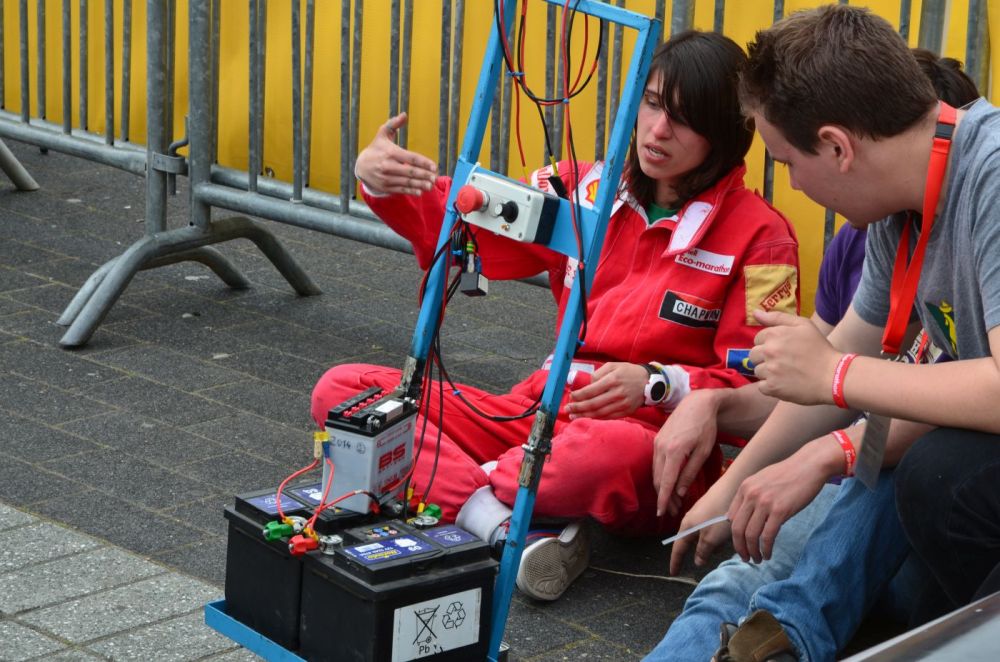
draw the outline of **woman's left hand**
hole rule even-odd
[[[584,417],[607,419],[620,418],[630,415],[645,403],[645,387],[649,373],[642,365],[622,362],[611,362],[603,365],[594,373],[590,384],[570,393],[571,403],[566,406],[571,418]]]

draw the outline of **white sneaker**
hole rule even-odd
[[[579,521],[568,524],[561,532],[547,532],[529,531],[527,539],[528,544],[522,555],[516,580],[516,585],[521,592],[537,600],[552,601],[558,599],[589,564],[590,550],[589,538],[584,523]],[[531,543],[531,537],[540,537],[537,541]]]

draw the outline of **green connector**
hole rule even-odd
[[[442,516],[441,508],[437,505],[432,503],[426,505],[422,514],[431,516],[439,519],[439,521]]]
[[[292,526],[278,521],[271,521],[266,524],[263,530],[263,535],[266,541],[273,541],[292,536],[294,531]]]

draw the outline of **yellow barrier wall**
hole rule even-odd
[[[316,4],[316,26],[311,187],[336,193],[339,185],[341,84],[340,61],[341,1],[319,0]],[[247,166],[248,104],[248,3],[243,0],[222,0],[222,31],[220,49],[220,121],[219,162],[245,170]],[[271,0],[268,5],[264,164],[278,179],[291,180],[291,2],[296,0]],[[438,113],[440,93],[441,0],[415,0],[410,102],[410,148],[438,158]],[[362,75],[359,134],[362,147],[388,115],[390,0],[367,0],[364,5]],[[775,175],[775,204],[793,221],[800,239],[804,313],[810,313],[822,251],[824,211],[788,186],[787,176],[779,166]],[[62,123],[62,0],[28,1],[32,117],[37,116],[36,2],[46,3],[46,114],[50,122]],[[467,1],[463,42],[461,110],[458,117],[460,138],[467,119],[489,31],[493,27],[492,1]],[[104,132],[104,2],[88,3],[89,31],[88,129],[96,133]],[[141,143],[145,141],[145,2],[133,1],[131,141]],[[17,3],[7,1],[4,5],[4,43],[5,109],[20,113],[19,16]],[[773,2],[727,2],[724,33],[743,45],[761,28],[772,23]],[[529,86],[544,92],[546,5],[538,0],[530,1],[525,73]],[[595,82],[571,104],[573,127],[579,159],[590,159],[594,153]],[[176,133],[181,134],[187,101],[187,2],[178,2],[175,116]],[[944,55],[965,59],[968,0],[952,0],[944,33]],[[528,171],[542,163],[543,143],[536,111],[522,98],[521,127]],[[116,136],[120,135],[122,26],[122,0],[114,0],[116,88],[115,92]],[[79,3],[72,1],[73,125],[78,127],[79,77]],[[749,186],[760,189],[763,182],[763,146],[758,138],[749,154]],[[898,25],[901,2],[889,0],[857,2]],[[704,0],[695,4],[695,27],[711,30],[715,3]],[[915,46],[920,27],[920,0],[914,0],[911,8],[909,42]],[[627,0],[625,8],[653,16],[656,0]],[[510,174],[523,174],[511,128]],[[801,0],[785,1],[785,14],[824,3]],[[579,23],[574,31],[575,61],[583,57],[583,26]],[[1000,21],[1000,0],[988,0],[990,22]],[[591,24],[588,59],[597,47],[597,21]],[[624,51],[626,59],[634,42],[626,29]],[[1000,50],[995,30],[990,35],[992,54]],[[1000,58],[991,58],[990,71],[996,75]],[[488,160],[489,132],[481,158]],[[667,24],[672,2],[666,2]]]

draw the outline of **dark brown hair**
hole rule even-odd
[[[974,100],[980,96],[975,84],[967,74],[963,71],[961,62],[953,58],[941,57],[929,50],[921,48],[913,48],[912,52],[921,68],[932,84],[938,98],[955,107],[961,107]]]
[[[679,199],[676,203],[683,203],[709,187],[742,162],[753,139],[753,126],[742,117],[737,92],[738,73],[747,56],[735,42],[717,33],[688,30],[675,35],[656,49],[652,57],[649,78],[661,74],[660,102],[663,108],[708,141],[711,149],[703,162],[681,178],[675,189]],[[657,183],[641,171],[634,133],[624,168],[624,181],[629,192],[644,208],[653,201]]]
[[[875,139],[895,136],[912,127],[931,110],[937,100],[930,82],[922,72],[909,48],[888,22],[866,9],[847,5],[829,5],[812,10],[798,12],[759,32],[748,47],[749,59],[740,79],[740,97],[746,113],[759,112],[780,130],[786,140],[802,152],[815,153],[819,127],[828,124],[838,125],[860,136]]]

